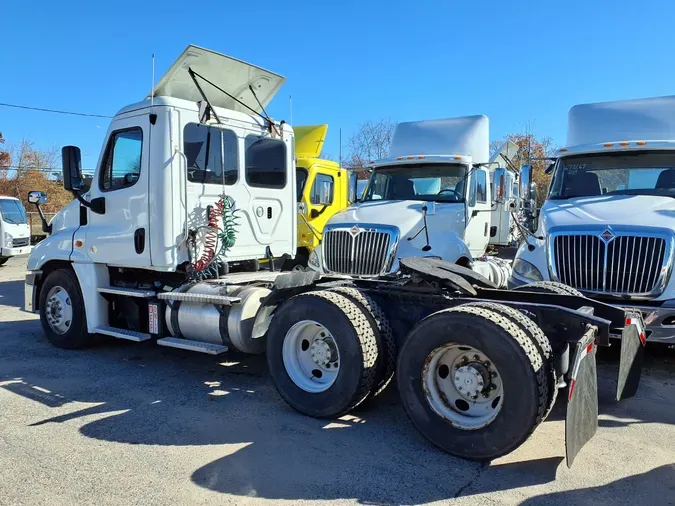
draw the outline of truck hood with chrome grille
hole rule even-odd
[[[417,233],[423,225],[422,206],[425,202],[408,200],[409,201],[373,201],[356,204],[334,215],[329,221],[329,225],[354,224],[380,224],[396,226],[400,231],[400,238],[404,239]],[[463,238],[464,230],[464,211],[463,204],[441,204],[427,203],[429,209],[434,209],[427,212],[427,221],[429,228],[429,235],[453,231]],[[424,240],[424,232],[417,237],[416,241]]]
[[[548,200],[541,209],[541,219],[544,230],[561,227],[570,226],[577,227],[582,226],[623,225],[627,226],[675,228],[675,199],[669,197],[613,195],[588,197],[565,200]]]

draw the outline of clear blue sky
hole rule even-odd
[[[158,78],[189,43],[228,54],[284,75],[288,79],[268,110],[277,119],[288,119],[288,96],[293,96],[293,124],[329,123],[326,150],[337,158],[339,128],[343,130],[343,146],[356,127],[365,120],[388,117],[399,121],[481,114],[489,115],[493,140],[532,124],[536,135],[550,135],[557,144],[564,144],[567,110],[576,103],[675,94],[675,3],[666,1],[610,2],[596,0],[542,1],[372,1],[232,1],[92,2],[26,0],[3,2],[0,6],[0,102],[112,115],[123,106],[145,98],[151,86],[151,53],[155,53]],[[43,148],[76,143],[82,148],[84,167],[95,165],[108,120],[73,117],[0,107],[0,130],[10,143],[27,137]]]

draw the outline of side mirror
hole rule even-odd
[[[356,202],[358,198],[358,191],[357,189],[358,181],[356,172],[350,170],[349,175],[349,190],[348,199],[350,203]]]
[[[533,181],[533,169],[532,165],[523,165],[520,169],[520,196],[523,201],[526,202],[530,200],[530,194],[531,184]]]
[[[39,205],[45,204],[47,201],[47,194],[43,192],[39,191],[32,191],[28,193],[28,202],[32,204]]]
[[[62,160],[63,184],[65,189],[72,192],[79,192],[84,186],[81,165],[81,152],[79,147],[73,146],[66,146],[62,148]]]
[[[497,168],[494,172],[494,185],[495,195],[493,196],[493,200],[498,203],[504,202],[506,190],[505,186],[506,182],[506,168]]]

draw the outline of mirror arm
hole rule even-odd
[[[101,197],[95,198],[90,201],[85,200],[80,194],[77,190],[71,190],[76,199],[84,206],[90,209],[97,214],[105,214],[105,198]]]
[[[41,208],[39,203],[36,202],[35,205],[41,221],[42,226],[42,230],[44,233],[51,234],[52,230],[52,229],[51,225],[47,222],[46,218]]]

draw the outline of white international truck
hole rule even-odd
[[[12,197],[0,195],[0,266],[4,265],[11,257],[28,254],[31,250],[30,238],[31,236],[30,229],[24,207],[19,199]]]
[[[512,287],[536,281],[560,281],[597,300],[641,311],[647,320],[648,340],[675,343],[675,279],[672,274],[675,251],[675,96],[578,105],[569,111],[567,145],[559,150],[549,169],[553,175],[545,203],[538,216],[538,229],[518,250],[510,283]]]
[[[360,201],[332,217],[326,226],[321,246],[310,257],[309,266],[323,274],[370,277],[398,271],[400,257],[419,256],[433,258],[474,269],[500,286],[505,288],[510,272],[509,262],[484,256],[488,245],[505,246],[512,244],[512,217],[517,209],[519,199],[513,188],[518,174],[509,168],[510,160],[515,154],[516,146],[509,142],[490,158],[489,151],[489,120],[485,115],[400,123],[394,132],[389,157],[372,163],[370,180]]]
[[[63,147],[63,185],[77,197],[47,224],[48,237],[37,245],[29,258],[25,289],[26,310],[39,313],[45,336],[55,346],[67,349],[88,347],[107,336],[205,353],[265,353],[272,380],[284,401],[309,417],[338,417],[383,391],[396,372],[402,404],[414,424],[429,440],[451,454],[474,460],[492,459],[516,449],[549,413],[560,387],[569,382],[567,453],[569,464],[598,426],[594,346],[608,344],[610,332],[623,332],[623,354],[617,395],[621,398],[633,395],[638,386],[641,318],[626,324],[626,311],[582,297],[552,293],[549,286],[531,285],[520,291],[502,290],[470,269],[428,258],[401,258],[397,274],[365,279],[346,279],[302,271],[280,274],[273,259],[296,251],[296,192],[293,129],[268,117],[264,108],[283,80],[279,75],[211,51],[189,46],[145,101],[123,108],[112,119],[90,187],[83,191],[79,148]],[[228,273],[229,264],[269,256],[271,271]],[[45,195],[32,191],[28,199],[39,207]]]

